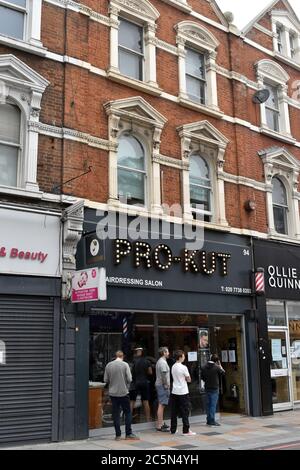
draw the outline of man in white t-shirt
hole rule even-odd
[[[171,371],[173,379],[173,384],[171,398],[171,433],[175,435],[177,428],[177,417],[180,412],[183,424],[183,435],[188,436],[193,436],[197,434],[190,430],[189,420],[190,406],[190,400],[188,386],[187,384],[191,382],[191,378],[189,373],[187,367],[182,364],[185,360],[185,355],[183,351],[179,350],[175,354],[176,363],[172,367]]]

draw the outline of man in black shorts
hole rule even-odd
[[[143,405],[147,422],[151,420],[150,415],[150,411],[149,400],[150,396],[149,383],[149,376],[152,375],[152,369],[150,361],[145,358],[143,348],[137,348],[134,350],[135,354],[133,362],[132,373],[133,380],[130,393],[131,407],[132,412],[138,395],[140,394]]]

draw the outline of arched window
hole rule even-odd
[[[273,204],[274,224],[276,232],[282,234],[288,234],[288,209],[287,194],[285,186],[282,182],[278,177],[274,177],[272,183],[273,181]]]
[[[145,155],[144,147],[136,137],[124,133],[119,139],[118,152],[118,196],[121,201],[127,204],[145,206],[146,182]]]
[[[20,139],[21,115],[20,109],[16,106],[11,104],[0,104],[0,185],[11,186],[17,187],[18,183],[18,174],[19,158],[21,146]]]
[[[211,190],[212,192],[209,167],[206,161],[203,157],[196,155],[192,155],[190,159],[190,202],[193,212],[200,212],[204,213],[204,221],[210,221],[211,215]]]

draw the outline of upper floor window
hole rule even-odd
[[[292,140],[290,123],[288,93],[288,86],[287,84],[290,78],[286,71],[277,63],[268,59],[264,59],[255,64],[257,71],[258,84],[262,89],[267,88],[270,94],[268,100],[260,105],[261,115],[261,131],[270,134],[275,137],[291,141]]]
[[[277,25],[276,27],[277,41],[277,48],[279,53],[282,53],[283,51],[283,30],[281,25]]]
[[[39,74],[13,55],[9,54],[0,54],[0,184],[2,192],[7,191],[7,187],[18,187],[28,191],[38,191],[37,176],[38,134],[37,124],[39,120],[40,105],[43,93],[49,83]]]
[[[11,186],[17,186],[18,168],[19,158],[21,149],[20,140],[21,116],[20,110],[17,106],[10,104],[0,104],[0,185]]]
[[[220,116],[220,110],[218,106],[218,100],[216,70],[216,50],[219,43],[212,33],[201,25],[191,21],[183,21],[176,26],[177,34],[177,42],[179,61],[179,99],[181,103],[189,107],[199,109],[199,105],[202,111],[210,115]]]
[[[123,82],[125,80],[128,85],[142,90],[146,88],[154,94],[160,94],[157,83],[156,72],[156,39],[155,35],[156,27],[156,21],[159,17],[159,13],[148,0],[139,0],[139,2],[126,2],[123,0],[110,0],[110,64],[107,76],[116,81]]]
[[[192,155],[190,159],[190,201],[193,212],[200,212],[204,214],[204,220],[209,222],[211,217],[211,195],[212,189],[209,166],[206,160],[202,157],[198,155]]]
[[[273,200],[273,205],[274,223],[275,231],[280,234],[288,234],[288,226],[287,222],[288,218],[288,207],[287,194],[286,189],[283,183],[278,177],[274,177],[272,182],[273,184],[273,194],[272,192]]]
[[[188,97],[192,100],[202,104],[206,104],[206,81],[205,62],[205,58],[204,54],[198,52],[187,48],[186,53],[186,85]]]
[[[296,37],[294,33],[292,32],[289,33],[290,48],[291,58],[294,59],[296,58]]]
[[[27,0],[0,0],[0,33],[7,36],[19,39],[24,39],[24,32],[26,13],[26,4]]]
[[[143,80],[144,45],[143,42],[143,28],[137,25],[123,19],[120,19],[119,34],[119,68],[121,73],[138,80]]]
[[[118,152],[118,194],[120,201],[130,205],[138,205],[145,206],[146,183],[145,154],[144,148],[140,141],[135,136],[123,134],[119,139]]]
[[[278,88],[274,86],[266,84],[265,85],[265,89],[266,87],[269,91],[270,95],[265,105],[266,113],[266,118],[268,127],[273,130],[277,132],[279,132],[280,128],[279,124],[280,112],[279,107],[278,92]]]

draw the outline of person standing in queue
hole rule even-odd
[[[136,440],[140,439],[132,432],[131,423],[132,425],[132,415],[130,407],[129,389],[132,378],[131,372],[128,364],[124,360],[124,353],[121,351],[117,351],[115,355],[116,359],[108,363],[105,369],[104,377],[104,381],[109,387],[109,394],[112,404],[112,411],[113,419],[116,435],[116,441],[121,439],[120,412],[121,408],[125,416],[125,423],[126,439],[132,440]]]
[[[185,352],[179,349],[175,354],[176,363],[172,366],[171,372],[173,380],[171,399],[171,433],[175,434],[177,430],[177,417],[179,414],[182,418],[183,426],[183,430],[182,434],[185,436],[194,436],[197,434],[191,431],[189,423],[190,401],[188,383],[191,383],[191,378],[188,369],[183,363],[185,360]]]
[[[150,415],[150,408],[149,403],[150,395],[149,378],[152,374],[152,369],[150,361],[145,358],[143,348],[139,347],[134,350],[135,354],[132,370],[133,384],[132,390],[130,392],[131,408],[131,412],[133,412],[134,405],[136,401],[138,395],[140,395],[141,399],[144,409],[147,423],[151,420]]]
[[[215,354],[213,354],[210,361],[202,368],[201,373],[202,371],[201,377],[205,384],[205,388],[207,404],[206,406],[207,416],[207,426],[220,426],[220,424],[216,422],[215,417],[218,400],[219,396],[220,384],[221,377],[225,375],[225,371],[222,366],[218,356]]]
[[[156,388],[158,401],[157,420],[157,431],[165,432],[169,432],[169,426],[163,423],[164,415],[164,408],[168,405],[169,401],[170,393],[170,369],[166,359],[169,357],[169,351],[167,347],[161,347],[159,350],[159,354],[160,358],[156,364],[156,380],[155,384]]]

